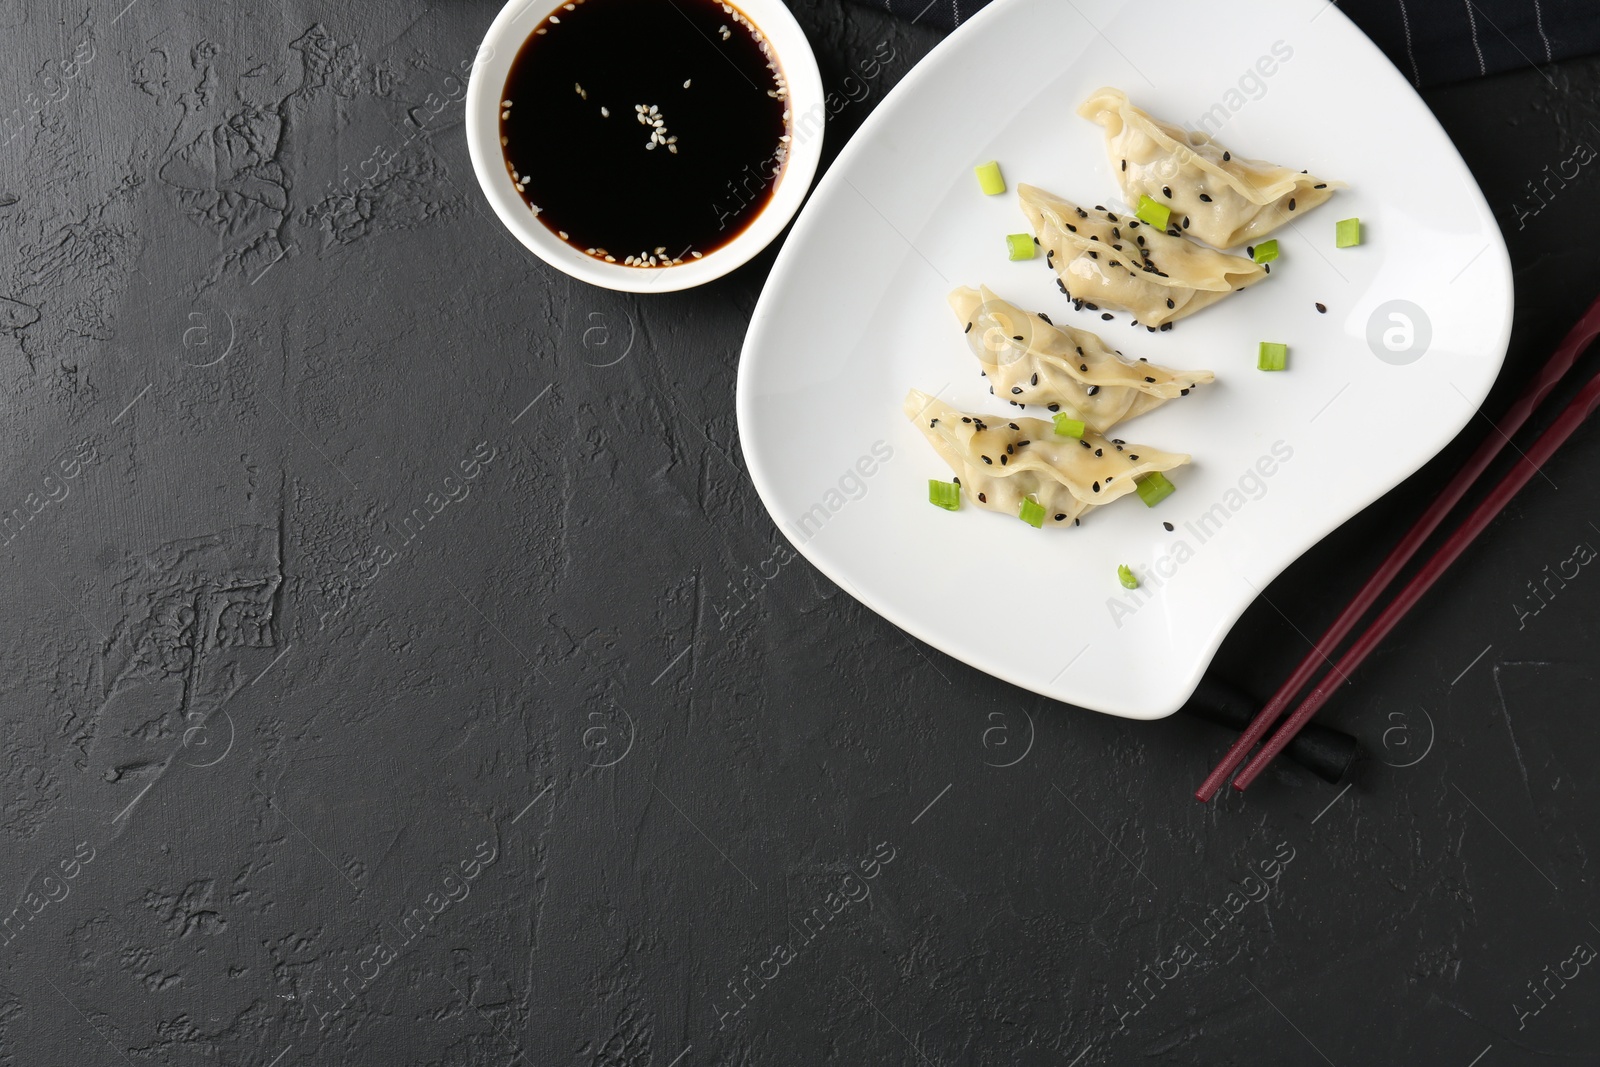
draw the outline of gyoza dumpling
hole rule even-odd
[[[1110,350],[1096,334],[1053,324],[1045,316],[1026,313],[988,290],[963,287],[952,291],[948,300],[959,321],[965,324],[967,344],[981,363],[997,397],[1021,404],[1039,404],[1054,412],[1064,407],[1094,432],[1104,434],[1120,421],[1135,417],[1187,392],[1196,385],[1215,381],[1212,371],[1179,371],[1142,361],[1131,361]]]
[[[1045,507],[1045,523],[1069,524],[1088,511],[1136,491],[1135,479],[1154,471],[1166,471],[1189,462],[1189,455],[1168,453],[1086,432],[1082,439],[1055,434],[1053,422],[1025,417],[989,419],[960,412],[939,399],[914,389],[909,392],[902,407],[958,477],[965,497],[981,507],[1018,517],[1024,497]]]
[[[1093,212],[1025,183],[1017,188],[1021,206],[1060,280],[1059,285],[1078,308],[1113,307],[1131,311],[1136,321],[1153,329],[1187,316],[1267,276],[1263,266],[1161,231],[1134,219],[1096,208]]]
[[[1171,208],[1173,224],[1186,234],[1222,249],[1257,241],[1289,221],[1326,201],[1341,184],[1270,163],[1235,155],[1202,132],[1186,130],[1158,120],[1131,103],[1122,91],[1105,87],[1088,97],[1077,113],[1105,127],[1108,154],[1128,205],[1137,205],[1142,195]]]

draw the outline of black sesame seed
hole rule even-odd
[[[1014,386],[1011,391],[1013,395],[1017,395],[1022,393],[1023,391],[1022,387],[1018,386]]]
[[[1086,394],[1091,397],[1097,395],[1099,388],[1097,385],[1091,385],[1086,389]]]
[[[1129,454],[1130,461],[1138,461],[1139,457],[1137,454]]]
[[[1040,247],[1040,240],[1036,235],[1033,239],[1035,245]]]
[[[1047,410],[1054,412],[1058,412],[1060,406],[1058,403],[1054,403],[1047,406]]]
[[[1076,213],[1078,217],[1083,218],[1088,218],[1087,212],[1080,208],[1075,208]]]
[[[1121,159],[1121,170],[1125,172],[1127,169],[1127,163],[1126,159]]]
[[[1163,187],[1163,193],[1166,198],[1170,199],[1172,195],[1170,187]]]
[[[1097,447],[1094,451],[1095,457],[1103,457],[1103,449]]]
[[[1067,224],[1067,228],[1069,232],[1076,233],[1077,231],[1076,226],[1072,224]]]
[[[1080,364],[1080,372],[1087,373],[1087,364]]]
[[[1124,451],[1122,445],[1118,444],[1114,446],[1116,451],[1120,452]]]
[[[1002,455],[1000,458],[1000,464],[1003,466],[1007,465],[1008,461],[1008,456]]]
[[[1031,385],[1036,386],[1038,385],[1038,374],[1034,373],[1031,377]]]
[[[1319,190],[1327,188],[1326,183],[1321,183],[1313,186],[1314,189]]]
[[[1231,161],[1231,155],[1229,151],[1224,151],[1222,158],[1224,162]]]
[[[1180,395],[1185,396],[1189,395],[1190,390],[1188,388],[1180,389]]]
[[[1081,446],[1087,449],[1091,447],[1087,441],[1080,438],[1079,441]]]
[[[1138,320],[1132,320],[1131,324],[1133,327],[1137,327],[1139,325]]]
[[[1100,492],[1101,488],[1099,481],[1094,481],[1092,487],[1093,492],[1098,493]]]
[[[954,484],[958,486],[961,484],[958,476],[953,479]]]
[[[1101,318],[1104,321],[1112,321],[1114,316],[1110,313],[1102,313]]]
[[[1263,264],[1265,273],[1270,274],[1271,270],[1270,264]]]
[[[973,422],[972,418],[964,416],[962,419],[963,423],[969,423],[969,424]]]
[[[1020,430],[1019,426],[1014,422],[1009,422],[1008,425],[1010,429],[1015,430]]]
[[[1247,246],[1246,252],[1248,257],[1253,259],[1254,255],[1254,246]]]
[[[1148,376],[1144,379],[1146,383],[1155,383],[1156,379]]]
[[[1171,532],[1175,529],[1170,522],[1163,522],[1163,526],[1166,531]]]
[[[1081,519],[1076,519],[1075,517],[1074,522],[1074,526],[1081,526]]]
[[[1090,310],[1095,311],[1099,310],[1099,306],[1091,302],[1084,302],[1084,306]]]
[[[981,503],[986,503],[986,494],[979,492],[978,498]]]
[[[1203,202],[1209,203],[1212,202],[1212,198],[1208,194],[1202,193],[1199,195],[1199,199]]]
[[[1112,222],[1115,223],[1120,221],[1118,217],[1114,214],[1109,212],[1107,214],[1107,219]]]
[[[936,427],[938,423],[938,419],[936,418],[930,421],[930,428]]]
[[[968,322],[964,331],[964,333],[969,333],[972,329],[974,324],[972,322]]]
[[[1016,447],[1020,448],[1031,444],[1031,440],[1025,439],[1018,442],[1017,443]]]
[[[1063,513],[1059,513],[1054,516],[1054,521],[1060,522],[1065,520],[1067,516]]]
[[[1153,333],[1157,332],[1157,328],[1153,326],[1147,326],[1146,328],[1148,332]]]
[[[1319,313],[1326,314],[1328,308],[1322,303],[1319,302],[1314,305]]]
[[[985,463],[989,465],[993,465],[992,459],[986,455],[982,455],[981,458]]]
[[[1039,318],[1048,324],[1053,325],[1053,322],[1046,313],[1038,312],[1037,314]]]
[[[1089,250],[1087,254],[1092,259],[1097,260],[1098,258],[1097,252],[1093,250]]]
[[[1172,298],[1168,298],[1166,301],[1166,305],[1168,309],[1175,309],[1175,303]]]
[[[1163,323],[1159,330],[1163,331],[1163,332],[1171,330],[1173,325],[1171,322]]]
[[[1103,212],[1106,211],[1105,206],[1096,204],[1095,206],[1095,210]]]
[[[1294,211],[1296,207],[1296,200],[1293,198],[1291,198],[1288,203],[1288,207],[1290,211]]]

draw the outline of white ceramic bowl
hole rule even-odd
[[[760,29],[770,43],[789,87],[793,137],[788,162],[771,199],[746,229],[732,241],[700,259],[667,268],[638,268],[596,259],[568,245],[540,223],[517,192],[506,169],[499,139],[499,105],[509,68],[526,39],[547,16],[561,8],[568,0],[509,0],[487,31],[469,84],[466,102],[467,136],[470,157],[481,188],[500,220],[520,242],[549,264],[571,276],[604,288],[632,292],[664,292],[691,288],[723,276],[748,261],[772,241],[800,208],[820,161],[826,112],[824,94],[816,61],[806,37],[782,0],[739,0],[735,5]]]

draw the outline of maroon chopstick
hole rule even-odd
[[[1196,790],[1196,800],[1208,802],[1311,679],[1322,661],[1328,660],[1394,579],[1497,457],[1505,445],[1570,370],[1580,355],[1600,333],[1600,298],[1596,300],[1572,328],[1532,382],[1490,433],[1302,660]]]
[[[1342,681],[1350,675],[1439,578],[1600,404],[1600,374],[1586,385],[1511,470],[1458,528],[1307,696],[1288,719],[1232,782],[1236,790],[1246,789],[1309,720],[1316,714]]]

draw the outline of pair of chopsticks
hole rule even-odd
[[[1595,375],[1579,393],[1383,611],[1336,662],[1331,658],[1390,584],[1480,478],[1504,448],[1571,369],[1579,357],[1600,334],[1600,301],[1598,297],[1567,335],[1530,385],[1302,660],[1194,793],[1201,802],[1209,801],[1267,733],[1326,660],[1332,666],[1277,731],[1231,782],[1235,790],[1247,788],[1449,567],[1600,404],[1600,374]]]

